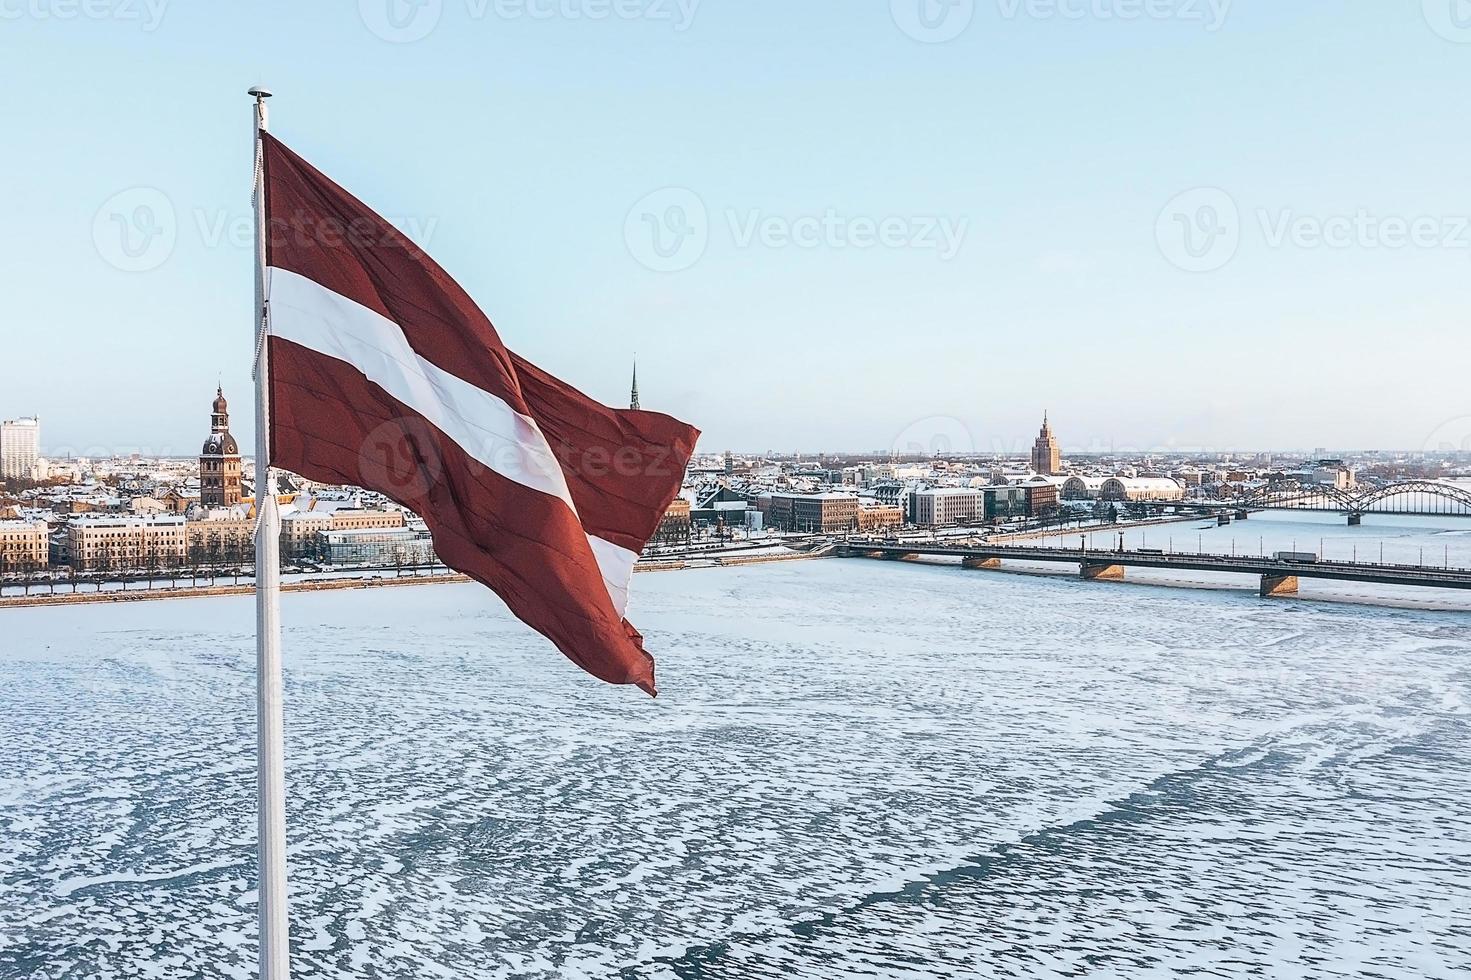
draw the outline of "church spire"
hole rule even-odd
[[[630,398],[630,410],[640,410],[640,403],[637,378],[637,364],[635,355],[633,363],[632,384]]]
[[[222,391],[222,386],[217,386],[217,395],[212,405],[212,431],[218,433],[227,432],[229,427],[228,405]]]

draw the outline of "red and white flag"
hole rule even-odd
[[[551,640],[568,658],[598,678],[655,692],[653,661],[624,615],[634,561],[679,489],[698,430],[663,414],[605,407],[510,351],[470,296],[404,235],[269,134],[262,132],[266,203],[267,298],[269,311],[270,451],[273,464],[316,481],[358,485],[384,494],[424,518],[441,561],[492,588],[519,618]]]

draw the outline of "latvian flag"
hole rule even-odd
[[[432,259],[383,219],[275,139],[263,132],[267,226],[271,451],[273,464],[315,481],[355,485],[379,492],[423,517],[442,561],[493,589],[519,618],[549,639],[572,661],[600,679],[655,692],[653,661],[624,615],[634,562],[678,490],[699,431],[661,413],[609,409],[508,350],[485,314]]]

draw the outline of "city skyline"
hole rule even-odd
[[[738,6],[660,4],[667,18],[536,17],[435,3],[396,33],[371,3],[303,13],[276,2],[250,9],[166,7],[157,20],[23,15],[9,22],[15,79],[63,74],[65,85],[5,87],[10,152],[0,166],[25,233],[2,245],[15,324],[0,375],[9,411],[42,414],[51,447],[133,446],[181,452],[194,438],[185,418],[197,391],[128,396],[138,381],[219,377],[238,400],[250,387],[247,81],[271,84],[276,129],[307,157],[419,240],[486,310],[511,346],[609,405],[626,404],[628,357],[639,351],[643,404],[697,422],[707,450],[888,447],[924,418],[956,419],[979,444],[1027,444],[1042,405],[1064,420],[1063,445],[1288,450],[1324,445],[1416,450],[1471,419],[1463,385],[1468,223],[1452,160],[1463,158],[1468,138],[1456,127],[1416,125],[1402,111],[1454,119],[1471,63],[1455,27],[1408,3],[1337,18],[1326,6],[1189,5],[1199,16],[1073,17],[1027,4],[977,7],[939,35],[905,14],[904,2],[865,8],[759,2]],[[75,91],[129,76],[141,58],[161,68],[142,88],[79,110]],[[1310,85],[1240,75],[1242,63],[1292,65]],[[364,63],[397,80],[364,99],[351,67]],[[57,394],[58,351],[67,351],[67,397]],[[288,15],[297,27],[284,38],[269,25]]]

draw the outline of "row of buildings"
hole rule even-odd
[[[0,521],[0,572],[62,567],[78,571],[238,565],[253,561],[255,522],[253,499],[234,507],[209,510],[192,509],[188,514],[101,512],[67,515],[46,515],[30,510]],[[356,500],[326,499],[300,493],[282,494],[281,555],[288,560],[301,563],[422,565],[435,561],[428,529],[414,517],[399,509],[366,507]]]
[[[244,565],[254,559],[255,508],[237,443],[230,431],[228,402],[218,388],[211,410],[211,430],[202,447],[194,478],[168,487],[136,478],[122,481],[123,486],[67,486],[29,491],[30,506],[0,508],[0,571],[26,571],[50,567],[82,572],[131,569],[171,569]],[[281,553],[289,561],[331,564],[419,565],[435,561],[429,531],[415,515],[358,491],[311,492],[298,488],[279,495],[282,512]]]

